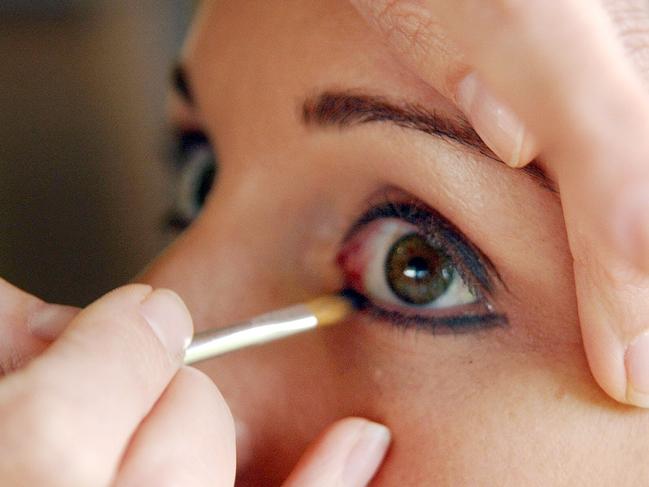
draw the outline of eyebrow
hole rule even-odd
[[[348,127],[360,124],[376,122],[389,122],[401,127],[420,131],[429,135],[459,144],[490,159],[504,164],[487,146],[466,119],[448,117],[415,104],[395,104],[382,97],[346,92],[327,91],[306,100],[302,106],[302,120],[307,125]],[[528,175],[541,187],[554,193],[558,193],[556,186],[535,160],[522,169]]]

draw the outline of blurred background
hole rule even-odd
[[[171,68],[189,24],[195,1],[183,0],[0,0],[0,276],[47,300],[80,306],[132,277],[171,240],[172,234],[163,229],[162,220],[173,199],[174,176],[171,164],[171,139],[165,120],[165,97]]]

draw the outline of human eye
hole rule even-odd
[[[453,331],[468,331],[474,328],[503,324],[507,321],[504,314],[496,312],[491,300],[495,287],[500,281],[497,271],[489,259],[443,216],[419,201],[410,200],[402,202],[385,202],[371,208],[353,225],[337,258],[345,279],[345,291],[363,304],[363,311],[380,320],[403,326],[415,326],[437,332],[440,327]]]
[[[198,216],[214,184],[218,171],[218,165],[215,153],[205,134],[199,131],[180,132],[177,137],[176,158],[176,169],[178,173],[176,191],[172,209],[167,219],[168,226],[177,230],[182,230],[189,226],[194,219]]]

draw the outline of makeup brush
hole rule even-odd
[[[358,308],[353,296],[328,295],[300,304],[295,305],[263,314],[245,322],[228,327],[204,331],[196,334],[185,352],[184,362],[188,365],[215,357],[236,350],[269,342],[321,327],[337,324],[341,322]]]

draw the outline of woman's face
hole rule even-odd
[[[197,330],[229,324],[267,310],[348,288],[368,298],[368,307],[342,325],[216,359],[200,367],[214,379],[228,401],[238,424],[240,484],[279,483],[306,446],[328,422],[356,414],[390,426],[394,444],[375,482],[379,485],[641,485],[649,476],[645,454],[649,441],[647,414],[607,401],[589,374],[580,341],[571,267],[559,200],[542,174],[510,170],[492,158],[457,111],[400,64],[343,0],[235,1],[205,2],[182,59],[194,101],[191,105],[174,94],[174,118],[182,131],[203,130],[219,155],[218,176],[199,218],[145,274],[143,280],[178,290],[192,309]]]

